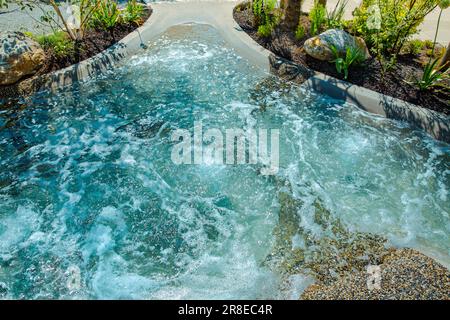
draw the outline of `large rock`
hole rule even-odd
[[[15,83],[24,77],[36,73],[42,66],[45,60],[45,53],[38,43],[27,37],[22,32],[0,32],[0,85],[9,85]]]
[[[307,54],[319,60],[326,61],[331,61],[335,58],[331,48],[333,44],[341,55],[345,55],[346,51],[348,47],[357,47],[364,53],[365,59],[369,58],[370,56],[369,52],[365,43],[363,39],[358,37],[354,37],[346,32],[342,30],[336,29],[330,29],[317,36],[311,38],[305,41],[304,48]]]

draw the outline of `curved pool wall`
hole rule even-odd
[[[277,224],[279,210],[278,193],[288,191],[305,204],[297,212],[302,218],[302,228],[320,237],[320,228],[313,222],[314,204],[317,199],[351,230],[372,232],[388,238],[390,244],[416,248],[450,266],[450,204],[448,192],[450,184],[450,152],[448,144],[441,143],[401,123],[364,112],[353,105],[278,80],[242,58],[221,37],[217,30],[206,25],[184,25],[170,28],[144,51],[124,62],[122,66],[99,77],[57,93],[42,92],[19,103],[12,102],[0,111],[0,292],[1,298],[91,298],[197,299],[296,298],[311,279],[295,275],[287,281],[263,263],[275,240],[273,230]],[[177,128],[193,129],[194,121],[202,121],[204,128],[244,128],[271,128],[280,130],[280,169],[276,176],[262,176],[257,165],[175,165],[171,160],[171,132]],[[278,181],[288,181],[291,191]]]
[[[233,9],[237,3],[236,1],[219,1],[158,2],[151,4],[152,16],[140,27],[108,49],[91,58],[74,65],[41,77],[26,81],[23,89],[26,93],[30,87],[36,89],[50,89],[55,90],[95,77],[99,74],[121,64],[125,58],[142,50],[148,43],[156,38],[172,26],[180,24],[191,23],[207,24],[216,28],[222,37],[242,56],[248,59],[251,63],[268,72],[270,68],[268,58],[270,52],[257,44],[238,26],[233,17]]]
[[[91,58],[77,64],[44,76],[23,81],[19,87],[19,91],[25,94],[47,88],[54,90],[95,77],[99,74],[121,63],[124,58],[138,52],[154,39],[171,26],[186,23],[194,23],[207,24],[215,27],[223,38],[235,49],[237,53],[266,72],[272,71],[270,59],[271,53],[258,44],[243,31],[233,18],[233,10],[239,1],[193,1],[187,0],[186,2],[170,1],[159,1],[152,3],[153,13],[149,20],[142,26],[108,49]],[[333,97],[348,101],[369,112],[393,119],[407,122],[413,127],[423,130],[436,139],[450,143],[450,117],[427,109],[422,108],[398,99],[394,98],[315,72],[314,76],[304,83],[305,87]]]

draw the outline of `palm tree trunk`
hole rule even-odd
[[[301,10],[302,0],[282,0],[282,7],[284,10],[284,19],[283,23],[286,27],[290,29],[294,29],[298,26],[300,14]]]

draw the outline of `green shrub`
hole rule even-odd
[[[348,47],[346,50],[346,54],[342,57],[339,53],[336,47],[332,45],[331,47],[330,47],[335,57],[333,61],[335,64],[337,72],[340,74],[344,71],[344,79],[348,79],[348,71],[350,66],[354,64],[361,64],[364,60],[364,54],[357,46],[353,47]]]
[[[434,48],[433,47],[433,41],[427,39],[427,40],[424,41],[424,46],[428,49]]]
[[[295,34],[295,38],[298,40],[302,39],[305,35],[305,29],[303,25],[301,24],[299,24],[296,30]]]
[[[425,53],[426,55],[426,56],[430,57],[429,61],[430,60],[433,58],[439,58],[444,55],[445,49],[445,48],[441,47],[443,48],[426,49]]]
[[[36,36],[28,32],[25,34],[39,43],[43,49],[47,50],[51,50],[55,56],[60,58],[63,57],[73,56],[75,53],[75,43],[68,36],[66,32],[58,31],[52,34]]]
[[[437,0],[363,0],[361,4],[353,13],[354,17],[353,26],[354,31],[362,35],[367,44],[371,47],[378,53],[397,55],[403,47],[406,41],[417,32],[417,28],[423,21],[425,16],[433,10],[437,5]],[[369,28],[368,23],[371,18],[370,12],[372,8],[377,8],[378,5],[380,18],[380,28]]]
[[[252,5],[252,10],[254,17],[254,21],[257,26],[264,24],[265,20],[264,0],[253,0]]]
[[[94,9],[92,16],[91,23],[93,27],[105,29],[111,29],[120,22],[120,17],[121,17],[117,2],[112,0],[101,0],[99,6]]]
[[[311,27],[310,31],[311,35],[316,35],[320,30],[325,23],[326,21],[326,11],[325,7],[321,4],[320,4],[318,0],[314,0],[314,5],[309,14],[309,16],[311,23]]]
[[[337,28],[341,29],[343,28],[345,24],[343,20],[344,12],[345,14],[345,9],[348,3],[348,0],[338,0],[333,10],[334,11],[328,12],[327,10],[327,19],[326,24],[327,22],[327,28],[331,29],[332,28]]]
[[[254,0],[253,2],[252,11],[254,15],[255,19],[255,23],[258,27],[258,31],[257,31],[260,36],[266,37],[270,36],[273,30],[279,21],[279,16],[278,12],[276,12],[275,8],[278,0]]]
[[[137,3],[136,0],[128,0],[127,5],[124,10],[122,14],[123,20],[124,22],[139,25],[143,22],[142,21],[144,13],[144,9],[143,5]]]
[[[258,34],[259,35],[263,37],[269,37],[272,33],[274,27],[270,24],[259,25],[257,32]]]
[[[418,39],[413,39],[415,40],[408,41],[405,45],[404,49],[405,53],[411,54],[414,55],[418,55],[425,46],[424,42]]]

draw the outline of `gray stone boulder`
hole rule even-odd
[[[320,34],[305,41],[304,45],[304,49],[307,54],[319,60],[326,61],[331,61],[335,58],[331,48],[333,44],[340,54],[344,56],[348,47],[358,47],[364,55],[366,60],[371,57],[364,41],[362,38],[353,36],[343,30],[337,29],[330,29]]]
[[[37,42],[27,37],[22,32],[0,32],[0,85],[8,85],[16,83],[21,79],[26,76],[35,74],[42,66],[45,60],[45,53],[44,51]]]

